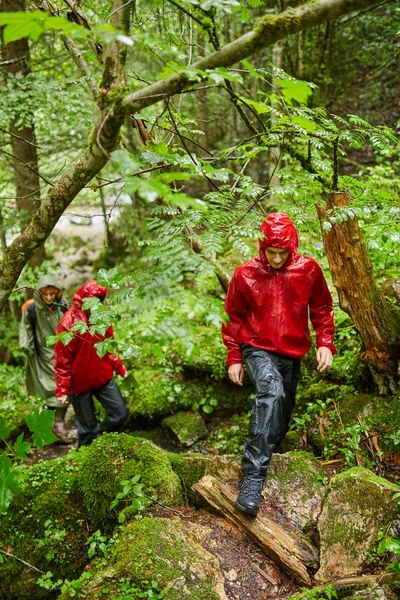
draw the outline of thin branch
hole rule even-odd
[[[37,175],[42,179],[49,185],[53,187],[54,187],[54,184],[49,181],[37,171],[28,163],[19,157],[0,148],[0,152],[22,163],[31,171]]]
[[[63,35],[61,37],[64,44],[68,52],[78,68],[84,77],[94,99],[97,100],[99,96],[99,90],[93,77],[91,73],[88,65],[78,47],[72,39],[69,36]]]
[[[366,13],[370,12],[388,3],[393,2],[393,0],[383,0],[382,2],[374,6],[365,9],[360,11],[356,14],[343,21],[339,21],[338,26],[340,26],[346,24],[351,21]]]
[[[204,26],[203,25],[202,21],[186,9],[173,0],[168,0],[168,1],[192,19],[202,26]]]
[[[128,0],[126,3],[112,11],[108,17],[109,18],[110,18],[120,10],[121,10],[133,2],[135,1],[133,0]]]
[[[34,143],[27,140],[22,137],[12,133],[6,129],[2,127],[0,127],[0,130],[6,133],[11,136],[16,138],[24,142],[37,148],[39,148],[41,147],[36,144],[34,144]]]
[[[24,57],[21,57],[9,60],[4,61],[0,61],[0,67],[13,65],[23,61],[27,59],[27,56],[22,56]]]
[[[12,554],[2,550],[0,550],[0,553],[10,558],[12,558],[18,561],[32,569],[42,574],[44,574],[44,572],[27,562]]]

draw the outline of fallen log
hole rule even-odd
[[[242,513],[236,508],[235,503],[238,490],[210,475],[206,475],[191,488],[199,494],[211,505],[237,526],[246,531],[265,553],[277,563],[298,583],[309,586],[312,584],[310,575],[307,570],[307,566],[314,569],[318,567],[318,550],[306,540],[301,538],[299,533],[292,527],[285,528],[260,512],[256,517],[250,517]]]

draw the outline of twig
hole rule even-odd
[[[168,1],[192,19],[202,26],[203,26],[203,24],[201,20],[191,13],[186,9],[173,0],[168,0]]]
[[[47,184],[52,186],[54,188],[54,184],[49,181],[25,161],[17,156],[4,150],[0,149],[0,152],[24,164],[28,169],[34,173],[39,177],[44,180]]]
[[[384,1],[376,5],[365,9],[360,11],[356,14],[343,21],[339,21],[337,25],[338,26],[344,25],[345,24],[354,19],[359,17],[361,15],[376,9],[389,2],[391,2],[394,0],[382,0]]]
[[[275,586],[278,582],[272,578],[263,570],[256,564],[255,563],[251,565],[254,568],[270,583]]]
[[[63,35],[61,37],[66,48],[68,52],[85,79],[94,99],[97,100],[99,96],[99,91],[97,86],[93,78],[88,65],[78,47],[72,39],[69,36]]]
[[[0,553],[10,558],[13,558],[18,561],[32,569],[42,574],[44,574],[44,572],[27,562],[12,554],[2,550],[0,550]]]
[[[111,108],[107,113],[104,119],[101,123],[96,134],[96,141],[100,149],[107,158],[107,160],[111,158],[109,154],[103,147],[100,141],[100,134],[108,118],[111,115],[112,111]]]
[[[37,148],[41,148],[38,145],[25,139],[24,138],[13,133],[4,128],[0,127],[0,130],[15,138],[16,138],[24,142]]]
[[[108,17],[109,18],[120,10],[121,10],[133,2],[135,0],[128,0],[126,3],[112,11]]]
[[[9,66],[23,61],[27,59],[27,56],[22,56],[24,57],[19,57],[17,58],[4,61],[0,61],[0,67],[7,66]]]

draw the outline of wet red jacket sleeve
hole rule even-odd
[[[127,369],[117,353],[113,354],[107,352],[104,358],[111,366],[114,372],[123,377],[127,374]],[[110,326],[105,335],[105,338],[114,338],[114,334],[112,326]]]
[[[222,335],[223,341],[227,349],[227,365],[230,366],[236,364],[242,363],[242,357],[239,344],[235,340],[242,325],[244,323],[247,303],[239,288],[239,282],[240,276],[236,269],[228,290],[224,307],[226,312],[229,317],[229,321],[222,326]]]
[[[310,315],[310,319],[316,334],[316,342],[317,348],[326,347],[330,349],[333,355],[337,352],[333,342],[334,338],[334,318],[332,297],[321,269],[319,267],[319,273],[314,284],[312,297],[309,303]]]
[[[71,374],[72,364],[76,351],[75,347],[76,343],[76,338],[73,338],[66,346],[59,340],[55,346],[55,351],[54,366],[56,386],[56,397],[70,394],[71,380]],[[64,329],[58,325],[57,330],[57,334],[61,333]]]

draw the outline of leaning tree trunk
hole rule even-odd
[[[347,207],[350,202],[350,196],[344,192],[328,193],[328,203],[326,208],[316,205],[321,227],[325,251],[329,262],[333,283],[338,292],[340,308],[350,315],[362,340],[362,349],[359,359],[369,365],[374,380],[381,394],[395,392],[397,388],[396,378],[400,351],[400,325],[391,312],[384,297],[378,288],[373,277],[372,265],[365,247],[365,243],[356,216],[345,221],[332,223],[330,219],[337,207]],[[333,227],[328,231],[322,226],[324,222],[330,222]]]
[[[24,123],[20,126],[16,126],[15,119],[9,124],[10,142],[12,155],[17,205],[20,213],[20,225],[22,232],[40,206],[40,185],[37,148],[34,127],[33,123]],[[2,54],[5,61],[11,63],[5,67],[5,72],[13,75],[22,74],[25,78],[30,72],[30,54],[28,40],[26,37],[3,45]],[[26,11],[25,0],[1,0],[0,12]],[[42,245],[28,263],[33,267],[41,264],[46,256]]]

